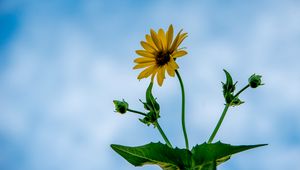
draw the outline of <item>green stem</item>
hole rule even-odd
[[[178,70],[175,70],[175,72],[177,76],[180,83],[181,90],[182,96],[182,127],[185,141],[186,149],[189,150],[189,146],[188,137],[186,130],[185,123],[185,94],[183,82],[179,73]]]
[[[221,116],[215,128],[208,141],[208,143],[211,143],[212,142],[220,127],[224,119],[229,107],[231,103],[227,104],[226,104]],[[236,96],[235,94],[234,97],[232,101],[237,97],[240,95],[238,94],[240,94],[249,87],[249,84],[248,84],[237,93],[236,92]]]
[[[156,128],[157,127],[159,131],[166,143],[171,149],[172,147],[172,146],[170,142],[162,129],[159,124],[157,120],[154,124],[155,126],[156,124]]]
[[[208,143],[211,143],[212,142],[220,127],[223,121],[227,111],[229,107],[229,104],[226,104],[223,111],[221,116],[215,128],[208,141]]]
[[[239,97],[237,96],[249,87],[251,86],[248,84],[238,92],[234,97],[234,98]]]
[[[139,114],[145,116],[146,116],[148,115],[144,113],[139,111],[133,110],[128,108],[127,111],[128,111]]]

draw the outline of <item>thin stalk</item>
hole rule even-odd
[[[248,84],[237,93],[236,94],[235,96],[234,94],[234,98],[239,97],[237,96],[249,87],[251,86]]]
[[[231,103],[227,104],[226,104],[223,111],[221,116],[215,128],[208,141],[208,143],[211,143],[212,142],[220,127],[224,119],[229,107]],[[234,99],[245,90],[249,87],[249,84],[248,84],[237,93],[235,94],[233,99]]]
[[[182,96],[182,127],[185,141],[186,149],[189,150],[189,146],[188,137],[186,130],[185,123],[185,94],[183,82],[179,73],[178,70],[175,70],[175,72],[177,76],[180,83],[181,90]]]
[[[170,142],[162,129],[157,121],[156,120],[155,124],[159,131],[166,143],[170,148],[173,148],[171,143]]]
[[[139,114],[145,116],[146,116],[148,115],[144,113],[139,111],[133,110],[128,108],[127,111]]]
[[[208,143],[211,143],[212,142],[220,127],[223,121],[227,111],[229,107],[229,104],[226,104],[223,111],[221,116],[215,128],[208,141]]]

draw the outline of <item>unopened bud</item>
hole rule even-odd
[[[128,108],[128,103],[123,100],[122,101],[114,100],[113,99],[113,104],[114,102],[116,112],[123,114],[126,113],[126,112]]]
[[[250,87],[255,88],[261,85],[263,85],[261,81],[262,76],[260,75],[253,74],[253,76],[252,74],[248,80]]]

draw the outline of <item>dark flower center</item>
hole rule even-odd
[[[167,52],[160,51],[156,56],[156,63],[158,66],[162,66],[169,62],[170,60],[170,54],[171,53]]]

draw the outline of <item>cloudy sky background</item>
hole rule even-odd
[[[104,0],[100,1],[66,0],[43,1],[35,0],[1,0],[0,5],[0,169],[7,170],[90,170],[109,169],[131,170],[135,168],[109,148],[111,143],[135,146],[163,140],[157,130],[142,124],[138,121],[139,116],[131,114],[119,115],[113,112],[113,99],[126,99],[132,108],[143,109],[138,99],[143,99],[149,80],[138,81],[136,77],[140,71],[132,71],[133,59],[137,57],[134,51],[140,48],[139,42],[150,29],[167,28],[169,24],[173,24],[176,32],[182,28],[190,35],[183,44],[187,49],[188,55],[178,60],[181,74],[185,83],[187,100],[186,121],[191,146],[206,141],[213,130],[223,108],[222,90],[220,82],[224,80],[223,68],[227,69],[238,82],[238,88],[244,87],[250,74],[257,73],[263,75],[264,86],[258,89],[249,89],[240,96],[246,103],[238,108],[231,108],[216,138],[226,143],[238,144],[249,144],[268,143],[269,146],[250,151],[233,156],[231,160],[218,169],[264,170],[298,169],[300,165],[300,48],[300,2],[295,0],[229,1],[124,1]],[[184,143],[180,121],[180,88],[177,79],[167,77],[162,88],[155,85],[154,93],[162,107],[160,123],[174,145],[184,148]],[[159,170],[155,165],[135,169]]]

